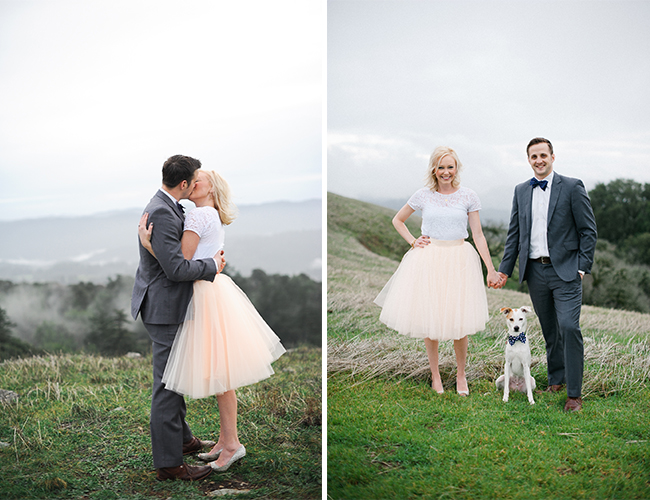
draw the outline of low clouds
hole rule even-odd
[[[321,139],[322,135],[324,12],[319,3],[296,0],[231,2],[203,0],[189,2],[137,0],[106,2],[66,0],[54,2],[13,2],[0,0],[0,93],[3,103],[0,125],[1,218],[6,220],[51,215],[77,215],[145,205],[161,183],[160,169],[166,158],[176,153],[200,158],[205,168],[218,170],[231,184],[236,202],[243,204],[283,200],[302,200],[321,197]],[[268,189],[268,184],[288,180],[281,188]]]
[[[360,2],[333,0],[329,1],[328,38],[328,189],[342,195],[364,199],[407,198],[421,185],[429,156],[437,145],[454,147],[465,167],[461,182],[479,193],[484,207],[509,210],[514,185],[532,175],[525,156],[525,146],[532,137],[548,137],[555,145],[557,172],[583,179],[588,187],[622,177],[650,183],[650,95],[644,89],[650,86],[650,61],[646,56],[650,38],[644,19],[650,18],[650,3],[629,1],[555,2],[514,1],[492,2],[446,1],[427,2],[413,1]]]

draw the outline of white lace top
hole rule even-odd
[[[422,210],[422,225],[421,230],[422,234],[438,240],[451,240],[464,239],[468,237],[468,213],[480,210],[481,206],[478,196],[473,190],[461,186],[457,192],[447,195],[432,191],[428,188],[423,188],[414,193],[408,201],[409,206],[415,210]]]
[[[218,212],[214,207],[205,206],[207,207],[198,207],[188,213],[185,220],[184,231],[192,231],[199,235],[200,239],[192,260],[211,258],[224,247],[225,231]]]

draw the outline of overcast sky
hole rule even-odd
[[[550,139],[556,151],[556,172],[583,179],[588,189],[616,178],[627,178],[650,183],[650,1],[459,1],[369,1],[329,0],[328,5],[328,191],[359,199],[401,198],[405,200],[422,185],[429,156],[435,147],[444,144],[456,149],[465,168],[461,172],[462,184],[478,192],[484,207],[509,211],[514,186],[533,175],[524,151],[529,140],[537,135]]]
[[[183,154],[201,159],[204,168],[217,170],[231,183],[236,203],[247,204],[281,200],[295,201],[322,197],[322,133],[324,41],[326,36],[324,2],[299,0],[249,1],[208,1],[130,0],[126,1],[0,0],[0,219],[87,214],[122,208],[144,207],[161,183],[161,166],[170,155]]]

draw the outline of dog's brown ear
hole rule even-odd
[[[512,310],[512,309],[508,307],[504,307],[500,309],[500,312],[506,315],[513,311]]]

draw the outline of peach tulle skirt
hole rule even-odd
[[[244,292],[226,275],[220,274],[215,277],[214,282],[198,281],[193,284],[193,296],[189,304],[185,320],[179,328],[162,379],[168,390],[196,398],[201,398],[249,385],[270,377],[274,372],[270,364],[279,358],[285,351],[279,339],[259,314]]]
[[[433,340],[461,339],[467,335],[484,330],[488,317],[487,300],[480,260],[476,250],[467,242],[463,240],[444,241],[430,239],[431,243],[423,248],[413,248],[406,253],[398,268],[374,301],[378,305],[383,308],[379,320],[401,334],[416,338],[429,338]]]

